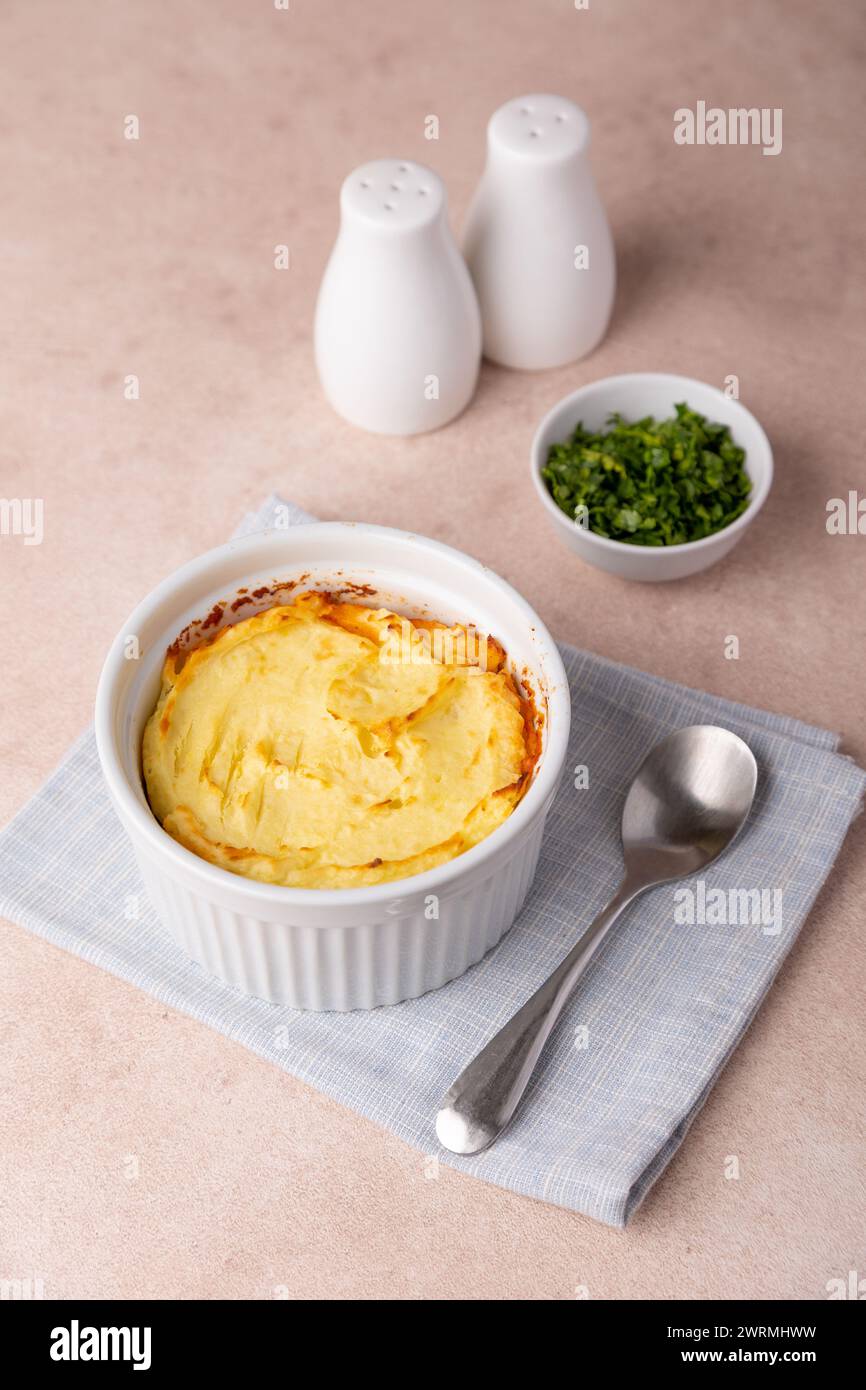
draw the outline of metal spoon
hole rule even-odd
[[[673,732],[652,749],[635,776],[624,805],[621,827],[625,873],[617,892],[558,967],[463,1071],[446,1095],[436,1120],[436,1134],[444,1147],[457,1154],[475,1154],[493,1142],[512,1119],[540,1055],[567,1002],[611,926],[625,908],[643,890],[699,872],[716,859],[738,834],[751,809],[758,776],[754,755],[740,738],[719,726],[696,725]]]

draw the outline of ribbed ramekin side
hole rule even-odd
[[[145,886],[161,920],[184,951],[208,973],[251,994],[299,1009],[347,1011],[397,1003],[440,987],[479,961],[510,928],[526,897],[538,861],[544,817],[540,816],[487,876],[461,885],[459,878],[449,892],[437,899],[414,903],[406,910],[344,925],[307,925],[243,914],[215,903],[196,888],[167,874],[147,856],[138,856]]]

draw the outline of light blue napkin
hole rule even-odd
[[[838,752],[834,734],[673,684],[568,647],[562,648],[573,694],[573,732],[563,783],[549,818],[539,870],[526,907],[500,946],[462,978],[425,997],[385,1009],[342,1015],[293,1012],[244,995],[204,975],[166,934],[145,899],[130,849],[103,789],[92,730],[82,736],[50,779],[0,836],[0,912],[29,930],[124,979],[225,1034],[427,1153],[492,1183],[623,1227],[677,1149],[725,1062],[742,1037],[800,930],[862,800],[866,774]],[[647,750],[672,729],[699,722],[717,722],[743,736],[757,756],[760,777],[755,811],[737,843],[702,879],[651,891],[629,909],[590,968],[547,1050],[514,1123],[496,1145],[476,1158],[458,1159],[438,1149],[432,1122],[442,1095],[464,1065],[546,976],[609,897],[620,876],[619,821],[624,791]],[[312,518],[273,497],[256,516],[247,517],[239,533]]]

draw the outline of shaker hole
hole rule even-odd
[[[429,192],[429,189],[425,187],[420,187],[418,191],[419,196],[427,196]]]
[[[359,185],[364,189],[368,189],[370,186],[370,182],[367,180],[362,180]]]
[[[539,138],[542,134],[541,130],[536,129],[532,129],[529,133],[530,138]]]
[[[520,108],[520,114],[524,116],[532,113],[533,108],[529,106],[524,106]]]
[[[394,205],[390,203],[386,203],[382,205],[385,210],[392,211],[394,210]]]
[[[395,192],[401,191],[402,186],[394,183],[390,184],[390,189]]]

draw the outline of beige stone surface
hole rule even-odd
[[[863,761],[866,537],[829,537],[825,501],[864,486],[862,181],[853,182],[862,149],[866,31],[861,7],[783,0],[594,0],[581,12],[567,0],[292,0],[288,13],[240,0],[68,0],[63,5],[7,0],[0,13],[3,176],[0,397],[0,491],[45,500],[45,543],[0,537],[3,625],[0,815],[8,817],[33,793],[88,720],[105,647],[136,601],[179,563],[225,538],[241,513],[275,488],[323,518],[354,518],[416,529],[469,550],[515,583],[560,637],[671,678],[842,730],[846,749]],[[824,1297],[827,1279],[866,1269],[864,1167],[864,823],[861,819],[771,995],[676,1158],[625,1234],[444,1170],[427,1180],[421,1155],[201,1026],[9,924],[2,929],[2,1276],[41,1277],[50,1296],[259,1297],[571,1299],[580,1284],[595,1298]],[[485,119],[509,95],[558,90],[584,104],[594,122],[594,164],[618,243],[621,288],[609,337],[589,361],[531,376],[485,367],[473,407],[444,431],[412,440],[374,439],[341,422],[320,397],[311,354],[312,306],[335,228],[337,187],[356,162],[388,153],[428,161],[445,177],[458,226],[482,162]],[[721,384],[731,372],[775,444],[778,480],[764,514],[726,563],[674,587],[630,586],[584,567],[556,542],[527,484],[527,449],[535,421],[565,391],[606,373],[645,368],[676,370]],[[696,102],[784,108],[784,152],[674,145],[673,111]],[[274,270],[273,247],[291,246],[291,271]],[[440,117],[439,142],[423,139],[425,115]],[[723,659],[725,635],[740,637],[740,660]],[[126,115],[140,117],[140,140],[123,139]],[[123,399],[126,375],[140,377],[140,400]],[[722,1175],[729,1154],[740,1157],[740,1181]]]

